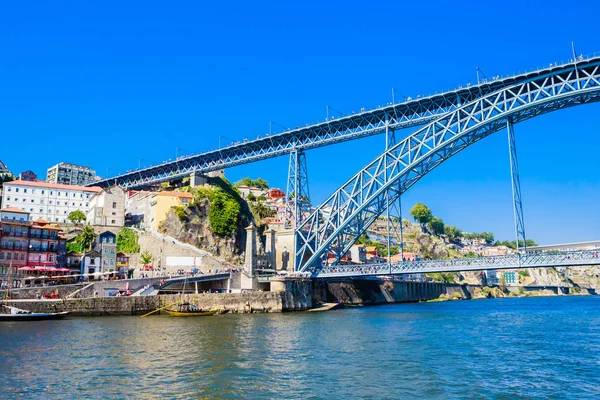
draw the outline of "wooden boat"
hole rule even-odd
[[[219,310],[218,309],[208,310],[204,310],[200,309],[193,305],[187,302],[178,304],[176,310],[164,309],[170,315],[176,317],[202,316],[208,316],[216,314]]]
[[[1,305],[3,313],[0,313],[0,321],[29,321],[52,320],[62,319],[66,317],[72,313],[72,311],[67,311],[48,313],[34,313],[30,311],[17,308],[18,307],[11,307],[13,306]]]

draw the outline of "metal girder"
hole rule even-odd
[[[471,271],[528,268],[552,267],[561,266],[581,266],[600,265],[600,251],[595,250],[579,251],[544,253],[533,253],[515,254],[503,256],[417,261],[408,261],[389,263],[358,265],[333,265],[325,266],[315,274],[310,275],[317,278],[336,278],[358,276],[368,276],[423,273]]]
[[[290,154],[288,173],[288,179],[286,195],[286,214],[284,223],[286,228],[295,228],[302,221],[305,214],[309,213],[311,205],[308,183],[308,176],[306,158],[304,151],[294,149]]]
[[[231,146],[197,155],[186,156],[158,165],[128,172],[124,174],[94,182],[87,186],[107,187],[117,185],[127,189],[138,188],[188,176],[193,173],[203,173],[287,154],[293,149],[305,150],[377,134],[385,132],[387,118],[389,127],[397,130],[425,124],[479,97],[537,76],[543,76],[556,71],[564,71],[572,68],[574,64],[571,63],[507,78],[495,80],[431,96],[411,100],[335,119],[273,135],[248,141],[244,140]],[[591,59],[577,62],[577,66],[589,65],[600,58]]]
[[[510,117],[515,124],[542,114],[568,107],[593,102],[600,100],[600,59],[592,63],[572,65],[568,68],[550,72],[483,96],[441,117],[402,140],[371,162],[337,190],[310,215],[296,230],[296,254],[295,263],[296,271],[318,271],[322,266],[322,258],[328,259],[333,256],[336,264],[359,237],[389,205],[396,198],[444,161],[474,143],[503,128]]]
[[[526,239],[524,223],[524,217],[522,205],[522,198],[521,193],[520,178],[516,148],[516,143],[514,133],[514,125],[512,119],[508,117],[507,126],[510,164],[511,168],[511,177],[513,202],[515,227],[517,252],[519,252],[519,241],[523,241],[523,250],[526,251]]]

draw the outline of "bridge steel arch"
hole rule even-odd
[[[335,265],[372,223],[401,195],[428,173],[452,156],[489,135],[506,127],[509,119],[515,124],[546,113],[573,106],[600,101],[600,60],[590,63],[575,64],[566,69],[546,73],[480,97],[441,117],[402,140],[375,159],[344,184],[319,206],[295,231],[296,240],[295,271],[300,272],[310,272],[316,276],[322,267],[323,257],[327,260],[333,256],[334,260],[327,264]]]
[[[382,133],[388,128],[396,130],[424,125],[482,96],[533,78],[546,75],[551,71],[559,72],[571,69],[575,63],[569,63],[501,79],[497,79],[435,95],[414,99],[355,114],[329,120],[305,127],[300,127],[280,133],[252,140],[240,142],[234,145],[196,155],[180,157],[175,160],[153,166],[131,171],[124,174],[94,182],[87,186],[109,187],[116,184],[129,190],[188,176],[193,173],[204,173],[288,154],[295,149],[301,151]],[[596,57],[581,61],[577,64],[585,65],[597,62],[600,58]]]

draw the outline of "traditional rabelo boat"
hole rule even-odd
[[[170,315],[176,317],[201,316],[208,316],[216,314],[219,310],[218,309],[208,310],[203,310],[199,308],[188,302],[184,302],[176,305],[176,309],[173,310],[168,308],[164,310]]]

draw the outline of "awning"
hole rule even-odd
[[[20,271],[34,271],[35,269],[31,267],[25,266],[26,267],[21,267],[17,269]]]

